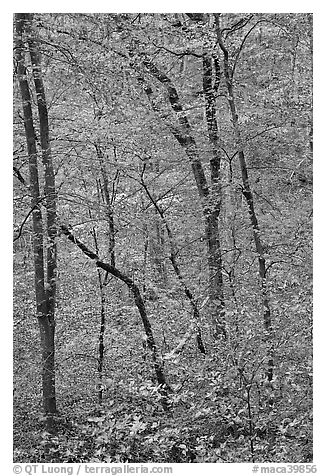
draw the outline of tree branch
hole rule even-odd
[[[20,182],[24,185],[26,185],[25,179],[24,179],[19,170],[17,167],[13,166],[13,170],[15,175]]]
[[[169,53],[181,58],[185,56],[193,56],[197,58],[202,58],[203,56],[202,54],[193,52],[189,50],[186,50],[180,53],[173,51],[164,46],[160,45],[157,45],[157,44],[153,42],[153,44],[156,48],[161,49]]]
[[[168,384],[167,384],[163,370],[163,365],[162,361],[159,357],[156,344],[152,330],[151,324],[148,318],[145,304],[138,287],[133,281],[133,280],[115,267],[108,263],[101,261],[98,255],[91,250],[73,235],[66,225],[62,224],[61,227],[62,232],[66,235],[69,240],[73,243],[87,256],[96,262],[96,266],[108,272],[126,284],[133,294],[135,303],[137,307],[142,320],[146,336],[147,343],[151,353],[155,372],[158,384],[161,386],[162,401],[162,405],[166,410],[168,407],[167,394],[166,392],[171,390]]]
[[[21,224],[19,228],[19,230],[18,234],[13,240],[13,242],[17,241],[20,237],[22,233],[23,227],[32,213],[37,207],[38,209],[39,204],[46,198],[44,197],[43,197],[35,204],[33,206],[28,213]]]

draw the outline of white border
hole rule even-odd
[[[326,24],[324,7],[321,2],[276,1],[263,3],[258,1],[240,2],[213,2],[173,1],[167,0],[161,3],[120,1],[115,3],[96,1],[79,3],[59,0],[47,3],[43,1],[30,2],[16,1],[3,6],[0,18],[2,86],[1,111],[1,172],[0,176],[1,224],[1,291],[1,378],[2,388],[1,397],[2,402],[0,460],[6,465],[0,469],[3,474],[12,474],[11,458],[12,452],[12,309],[12,248],[11,244],[12,214],[12,74],[12,14],[19,11],[48,12],[156,12],[206,12],[210,11],[233,12],[275,12],[279,13],[314,12],[314,181],[314,207],[315,211],[314,228],[314,388],[314,462],[317,466],[317,476],[326,474],[324,446],[326,428],[325,415],[325,382],[326,378],[325,365],[325,305],[326,281],[325,277],[326,217],[325,183],[326,175],[325,164],[326,158],[324,140],[326,129],[325,105],[326,84],[325,65],[326,51],[325,32]],[[212,465],[207,463],[203,466],[193,465],[173,465],[174,474],[197,474],[198,469],[206,474],[231,475],[251,474],[252,464],[234,464]],[[8,463],[8,473],[5,469]]]

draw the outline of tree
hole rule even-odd
[[[243,186],[242,191],[247,203],[255,246],[258,257],[259,271],[259,275],[261,280],[262,294],[264,328],[268,335],[271,336],[271,311],[267,291],[266,281],[267,275],[266,262],[264,254],[264,250],[260,236],[260,230],[257,216],[255,211],[253,194],[250,185],[247,166],[244,153],[241,134],[239,124],[239,118],[236,106],[232,78],[234,72],[229,63],[229,53],[225,46],[222,38],[220,22],[220,14],[215,14],[218,43],[223,54],[224,76],[228,94],[228,102],[230,110],[231,118],[234,130]],[[268,364],[267,377],[270,382],[273,378],[273,367],[274,365],[272,356],[270,354]],[[247,23],[242,20],[241,26]]]
[[[42,78],[40,57],[32,27],[33,14],[15,14],[17,74],[20,88],[24,118],[24,122],[29,164],[29,176],[33,225],[34,266],[36,306],[40,331],[42,354],[42,376],[43,404],[48,430],[53,431],[53,418],[56,413],[55,376],[54,358],[55,350],[54,343],[55,321],[54,317],[55,303],[57,259],[56,254],[56,196],[54,174],[50,148],[48,114],[45,93]],[[25,62],[26,42],[31,60],[38,110],[41,152],[44,169],[44,198],[40,194],[38,156],[30,90],[27,78],[27,70]],[[41,206],[44,201],[47,219],[46,230],[44,233]],[[44,272],[45,262],[47,271],[45,276]],[[47,252],[44,257],[44,245]],[[46,245],[43,243],[46,237]]]

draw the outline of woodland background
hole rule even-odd
[[[312,462],[312,14],[145,14],[14,14],[14,459],[19,462],[247,462]]]

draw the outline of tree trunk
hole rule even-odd
[[[56,250],[54,241],[55,231],[55,202],[54,177],[51,173],[51,157],[49,147],[47,113],[44,90],[35,70],[37,63],[33,65],[33,71],[38,103],[43,163],[45,168],[45,194],[47,214],[47,229],[49,244],[47,255],[47,282],[45,286],[44,261],[44,236],[42,214],[40,206],[43,199],[40,194],[38,165],[34,123],[33,118],[30,92],[27,79],[27,74],[25,62],[25,47],[23,37],[26,32],[30,33],[31,14],[15,14],[16,51],[17,70],[23,109],[25,131],[29,163],[29,175],[33,229],[33,237],[35,284],[36,306],[40,331],[42,355],[42,383],[44,412],[47,418],[47,427],[51,432],[53,428],[53,416],[56,412],[54,353],[54,315],[55,293],[56,261]],[[36,53],[30,48],[31,58]]]
[[[257,217],[254,206],[254,200],[250,185],[247,166],[245,158],[243,145],[242,143],[233,87],[233,83],[229,63],[229,54],[223,42],[219,24],[219,14],[215,15],[216,21],[218,42],[224,58],[224,73],[228,94],[228,101],[237,147],[239,161],[242,179],[242,192],[247,202],[255,246],[258,257],[258,266],[261,283],[263,311],[263,316],[264,328],[268,336],[271,336],[271,313],[267,291],[266,278],[266,263],[263,246],[260,237],[260,231]],[[268,360],[267,378],[270,382],[273,377],[273,369],[274,365],[272,355],[269,355]]]
[[[30,31],[28,37],[29,51],[31,59],[35,89],[37,100],[40,134],[40,141],[42,153],[42,159],[44,170],[44,190],[45,194],[47,222],[46,227],[47,231],[46,236],[47,240],[46,247],[46,257],[47,279],[46,294],[47,312],[47,316],[50,326],[50,332],[48,345],[51,350],[48,360],[48,366],[52,369],[53,379],[52,387],[55,388],[54,375],[54,368],[55,348],[54,344],[55,324],[56,281],[57,277],[57,251],[56,238],[57,234],[56,221],[56,199],[55,178],[52,159],[49,132],[49,126],[48,113],[44,86],[42,76],[40,55],[31,26],[32,17],[31,15],[29,26]]]
[[[103,398],[103,375],[104,357],[104,353],[105,349],[104,340],[106,324],[106,316],[105,311],[106,297],[101,274],[99,269],[98,272],[98,277],[100,290],[101,302],[101,316],[100,323],[99,342],[98,369],[99,385],[99,389],[98,393],[99,403],[102,404]]]
[[[104,340],[106,325],[106,317],[105,308],[106,302],[105,289],[100,269],[98,269],[98,279],[100,294],[101,309],[100,314],[100,329],[99,333],[98,356],[98,371],[99,387],[98,394],[99,404],[102,404],[103,398],[103,377],[104,357],[104,353],[105,349]],[[92,230],[92,234],[97,255],[99,253],[98,246],[98,241],[95,226]],[[92,220],[92,215],[89,209],[89,215]]]
[[[112,266],[115,266],[115,232],[114,215],[113,210],[109,188],[108,177],[105,164],[103,151],[102,150],[100,144],[96,144],[96,148],[97,156],[100,162],[100,167],[102,178],[103,183],[102,188],[104,197],[104,201],[106,206],[106,214],[108,219],[109,227],[108,233],[109,241],[109,248],[110,262]]]
[[[170,126],[171,130],[174,136],[185,152],[189,159],[201,201],[205,223],[205,232],[207,248],[209,275],[209,287],[210,309],[213,321],[213,333],[215,336],[220,335],[226,335],[224,317],[224,304],[223,287],[221,250],[220,246],[218,221],[221,199],[220,193],[219,164],[214,156],[210,162],[212,183],[210,189],[206,177],[199,155],[196,142],[192,132],[190,124],[184,111],[176,89],[167,75],[158,69],[155,64],[145,59],[143,63],[148,72],[166,87],[170,104],[172,109],[176,115],[178,122],[178,127]],[[152,88],[145,86],[145,91],[155,111],[156,107],[152,100]]]
[[[213,314],[216,308],[220,317],[215,326],[222,324],[221,329],[225,336],[224,310],[224,303],[221,249],[219,235],[219,219],[221,207],[221,159],[219,150],[219,141],[216,108],[216,93],[219,86],[220,79],[219,64],[217,58],[214,59],[212,54],[205,53],[203,56],[203,87],[205,102],[205,109],[208,134],[211,152],[210,164],[211,182],[211,187],[209,199],[209,212],[206,219],[206,233],[208,241],[209,254],[210,290],[210,301]],[[213,77],[213,65],[215,69],[215,83]]]

